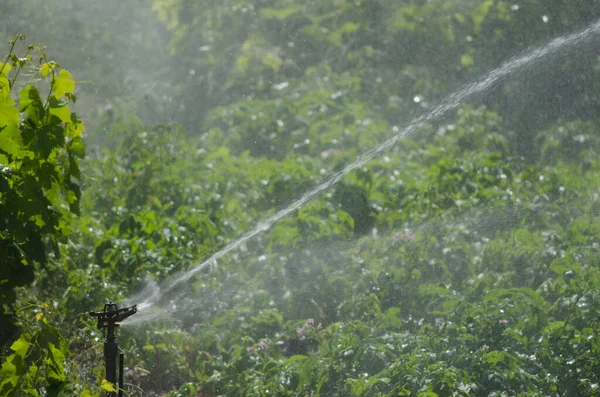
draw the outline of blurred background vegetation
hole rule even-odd
[[[600,2],[596,0],[511,1],[501,0],[398,1],[386,0],[227,0],[77,1],[5,0],[0,7],[2,54],[9,54],[0,73],[0,339],[0,395],[98,395],[103,376],[102,337],[87,314],[109,300],[130,304],[132,294],[191,269],[353,161],[362,153],[387,140],[448,95],[517,56],[526,55],[551,40],[596,25],[585,39],[568,43],[561,50],[506,77],[440,119],[436,119],[348,175],[328,190],[161,298],[153,321],[133,321],[119,331],[126,358],[129,395],[214,396],[555,396],[596,395],[600,386],[600,301],[599,127],[600,69]]]

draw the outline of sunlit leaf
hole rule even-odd
[[[261,59],[261,62],[266,66],[267,66],[276,72],[279,71],[280,68],[283,62],[283,60],[279,57],[273,53],[270,52],[265,54],[264,55]]]
[[[41,65],[39,72],[42,76],[44,78],[46,78],[49,73],[57,67],[57,65],[55,62],[49,61],[51,62],[45,62],[45,63]]]
[[[105,379],[103,379],[100,386],[101,390],[108,392],[117,392],[117,390],[114,384]]]
[[[473,11],[471,15],[475,28],[475,32],[479,32],[482,24],[485,19],[488,15],[490,9],[494,4],[493,0],[485,0],[478,5]]]
[[[24,357],[26,354],[29,348],[30,344],[30,335],[26,333],[23,333],[11,346],[11,350],[12,350],[18,355]]]
[[[282,9],[269,8],[265,8],[261,9],[261,16],[266,19],[285,19],[301,10],[302,6],[298,5],[296,6],[290,7]]]
[[[19,118],[19,111],[14,107],[0,103],[0,149],[9,154],[15,155],[21,150],[22,142],[22,138],[18,128]]]
[[[71,74],[66,70],[62,69],[59,74],[55,79],[53,88],[54,90],[54,95],[57,100],[61,98],[67,93],[73,93],[75,88],[75,82]]]
[[[474,62],[472,56],[468,55],[469,54],[465,54],[461,56],[461,65],[465,67],[467,67],[472,66]]]
[[[328,35],[328,40],[332,42],[337,45],[341,45],[343,42],[343,35],[351,33],[356,31],[360,28],[360,24],[349,22],[343,26]]]
[[[7,63],[0,63],[0,68],[1,72],[0,75],[2,75],[6,77],[10,72],[12,69],[12,65],[6,62]]]
[[[83,159],[85,156],[85,145],[84,147],[83,141],[81,137],[76,137],[71,140],[69,144],[69,148],[72,153],[77,157]]]
[[[66,123],[72,122],[71,121],[71,114],[70,109],[66,106],[62,106],[60,107],[50,107],[49,111],[51,115],[52,114],[55,115],[62,121]]]

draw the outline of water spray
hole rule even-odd
[[[116,385],[117,383],[117,355],[119,359],[118,397],[123,397],[124,354],[122,351],[119,351],[118,342],[115,335],[115,329],[120,326],[120,322],[129,317],[137,312],[137,305],[126,307],[119,309],[116,304],[110,302],[104,305],[103,311],[97,312],[90,311],[89,316],[97,317],[97,329],[107,329],[106,337],[104,344],[104,352],[106,375],[106,380]],[[112,392],[107,395],[110,397],[115,397],[116,393]]]
[[[385,150],[397,144],[400,140],[426,125],[430,121],[442,117],[476,95],[483,94],[505,78],[522,70],[551,55],[558,53],[567,46],[588,43],[600,33],[600,20],[583,30],[554,39],[548,43],[519,56],[511,59],[482,77],[467,85],[444,98],[435,106],[430,108],[427,112],[416,118],[401,130],[397,127],[393,127],[394,136],[358,156],[356,160],[339,171],[328,177],[325,181],[304,194],[286,208],[280,210],[267,220],[260,223],[237,239],[215,253],[199,265],[175,277],[161,288],[153,288],[151,293],[143,292],[150,297],[140,305],[140,310],[144,311],[157,304],[159,299],[167,292],[201,272],[214,268],[219,259],[258,234],[268,230],[277,222],[293,211],[299,208],[338,182],[350,172],[362,166]],[[159,316],[147,315],[138,321],[142,322]]]

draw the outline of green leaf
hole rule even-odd
[[[76,179],[81,179],[81,172],[80,168],[79,163],[76,156],[74,155],[70,155],[69,164],[69,170],[71,177],[78,178]]]
[[[293,363],[301,361],[304,361],[309,358],[308,357],[304,355],[298,355],[293,355],[286,360],[285,359],[284,366],[287,366]]]
[[[101,390],[108,392],[117,392],[117,389],[116,389],[114,384],[105,379],[103,379],[100,386]]]
[[[11,155],[17,155],[22,148],[22,139],[18,128],[19,118],[19,111],[14,107],[0,103],[0,150]]]
[[[84,125],[79,117],[76,113],[72,112],[70,115],[72,120],[66,124],[66,128],[67,136],[71,138],[79,137],[85,130]]]
[[[12,65],[7,62],[5,63],[3,63],[0,67],[0,71],[1,69],[0,75],[7,77],[8,75],[12,69]]]
[[[278,72],[282,64],[283,64],[283,60],[279,57],[273,53],[265,53],[261,59],[262,63],[266,66],[272,69],[273,71]]]
[[[241,56],[237,58],[236,63],[237,68],[240,72],[244,73],[248,70],[249,66],[249,58],[246,56]]]
[[[389,21],[389,26],[392,31],[415,31],[418,25],[419,10],[418,6],[414,5],[401,7],[397,12],[395,16]]]
[[[18,127],[20,121],[19,117],[19,113],[18,109],[14,106],[16,102],[12,101],[12,103],[10,102],[0,103],[0,127],[8,126]]]
[[[46,78],[50,71],[54,70],[57,65],[55,62],[47,62],[41,65],[39,72],[42,76],[44,78]]]
[[[148,351],[154,352],[155,351],[155,347],[152,345],[144,345],[143,348],[143,350]]]
[[[81,190],[79,186],[75,183],[70,182],[68,185],[70,190],[66,193],[68,204],[69,202],[70,211],[78,215],[80,214],[80,206],[79,208],[81,197]]]
[[[472,56],[467,54],[465,54],[461,56],[461,64],[462,66],[467,67],[472,66],[474,62]]]
[[[553,261],[550,266],[550,269],[560,276],[569,271],[573,270],[573,264],[571,261],[570,263],[568,259],[562,258],[560,258]]]
[[[357,31],[360,27],[360,25],[352,22],[347,22],[345,25],[331,33],[327,36],[328,40],[335,44],[339,46],[343,43],[343,35],[349,33]]]
[[[15,390],[19,382],[20,376],[18,375],[10,375],[0,381],[0,395],[5,396],[10,396],[15,395],[18,390]]]
[[[75,88],[75,82],[72,76],[68,71],[64,69],[60,71],[59,76],[55,79],[53,87],[54,91],[54,95],[56,99],[60,99],[67,93],[73,93]]]
[[[64,364],[65,357],[63,353],[52,343],[48,343],[48,357],[46,360],[46,364],[47,370],[46,379],[50,385],[57,385],[65,382],[66,380],[64,370]]]
[[[22,89],[20,93],[19,108],[19,112],[25,112],[26,116],[30,119],[37,123],[43,118],[44,113],[44,109],[41,97],[38,90],[34,86],[28,85]]]
[[[27,85],[20,91],[19,110],[21,112],[25,111],[32,103],[36,105],[42,105],[42,101],[39,92],[36,87],[31,85]]]
[[[483,22],[489,13],[490,8],[493,6],[494,2],[491,0],[486,0],[479,4],[472,12],[471,17],[475,28],[475,32],[479,32],[481,30],[481,26]]]
[[[14,351],[16,355],[21,355],[19,356],[25,357],[30,345],[30,340],[31,338],[29,334],[25,333],[24,332],[11,346],[11,350],[13,350]]]
[[[49,110],[50,114],[56,115],[60,120],[66,123],[72,122],[71,121],[71,114],[70,109],[66,106],[63,106],[59,107],[51,107]]]
[[[4,76],[0,75],[0,104],[5,104],[8,106],[12,106],[14,105],[14,101],[12,99],[10,95],[11,93],[11,89],[10,85],[8,81]]]
[[[285,9],[266,8],[262,9],[261,12],[262,17],[266,19],[278,19],[280,20],[285,19],[301,10],[301,6],[292,6],[294,7],[283,8]]]
[[[402,326],[402,321],[399,316],[402,309],[396,307],[392,307],[385,312],[381,317],[381,325],[380,325],[382,329],[394,328],[398,328]]]

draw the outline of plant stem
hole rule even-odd
[[[1,68],[0,69],[0,73],[1,75],[7,63],[13,53],[15,45],[16,45],[16,38],[11,41],[11,46],[9,50],[9,54],[6,57],[6,61],[3,63]]]
[[[13,86],[20,73],[23,68],[23,64],[22,66],[20,62],[19,61],[19,66],[16,73],[11,82],[11,87]],[[30,52],[30,50],[28,50],[24,58],[26,59]]]

